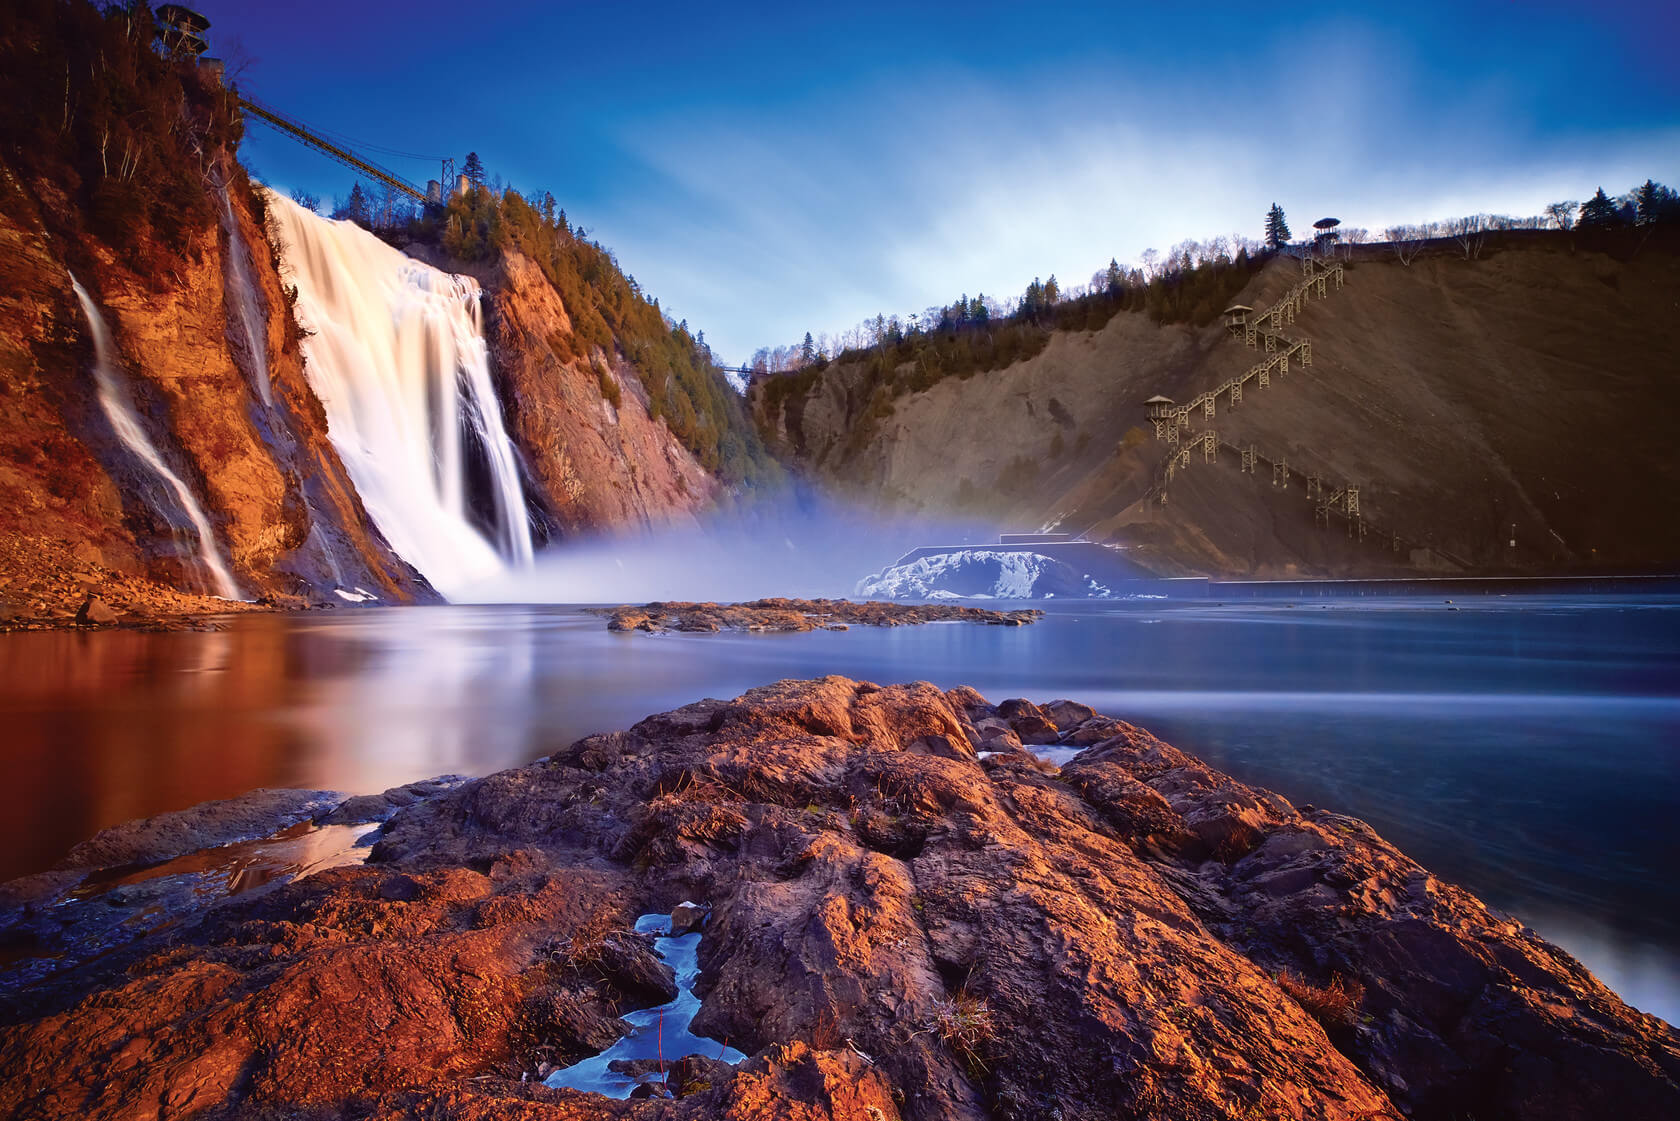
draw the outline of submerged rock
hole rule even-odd
[[[1360,822],[1236,782],[1134,727],[1068,703],[991,705],[972,690],[829,679],[773,684],[730,701],[706,700],[558,750],[548,760],[431,793],[394,812],[367,865],[325,871],[249,900],[232,899],[111,961],[98,959],[0,1003],[0,1113],[44,1119],[169,1112],[210,1116],[879,1119],[1082,1118],[1584,1118],[1680,1116],[1680,1040],[1667,1024],[1628,1008],[1569,956],[1414,864]],[[689,1056],[671,1068],[672,1100],[615,1101],[542,1085],[539,1078],[608,1046],[626,1009],[655,1007],[671,990],[633,916],[676,909],[685,900],[708,901],[693,1032],[748,1053],[740,1066]],[[1019,725],[1065,746],[1093,740],[1057,773],[1020,744]]]
[[[684,901],[673,908],[670,914],[670,935],[679,936],[701,928],[704,922],[706,911],[704,906],[688,901]]]
[[[76,622],[85,625],[108,625],[116,622],[118,618],[117,612],[101,599],[91,594],[83,601],[76,615]]]
[[[665,602],[590,611],[609,616],[608,630],[616,632],[642,631],[652,633],[668,631],[713,633],[723,630],[758,632],[802,632],[820,629],[846,631],[849,624],[892,626],[954,621],[999,625],[1024,625],[1037,621],[1044,614],[1038,610],[997,611],[965,606],[776,598],[734,604]]]

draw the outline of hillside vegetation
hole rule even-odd
[[[763,447],[740,396],[725,380],[701,334],[692,333],[685,320],[674,324],[621,266],[612,252],[571,224],[550,193],[533,202],[516,190],[477,183],[442,206],[410,215],[397,211],[402,224],[377,230],[406,248],[417,242],[438,248],[447,255],[446,266],[494,264],[515,253],[533,261],[564,304],[570,327],[550,340],[556,361],[588,365],[599,355],[610,364],[622,359],[644,388],[650,417],[665,420],[672,432],[706,470],[735,487],[773,486],[784,478],[779,466]],[[611,403],[620,386],[609,372],[598,375],[600,395]]]
[[[1221,396],[1212,420],[1195,415],[1186,438],[1212,428],[1225,448],[1209,463],[1200,450],[1167,482],[1168,445],[1156,439],[1144,401],[1159,393],[1182,403],[1225,382],[1264,357],[1216,323],[1159,322],[1145,311],[1118,311],[1097,329],[1052,330],[1038,353],[1000,369],[886,395],[870,362],[848,360],[755,384],[752,401],[767,440],[804,470],[867,501],[911,510],[983,513],[1013,527],[1056,526],[1127,544],[1158,571],[1282,576],[1464,570],[1533,572],[1665,569],[1680,564],[1680,467],[1671,451],[1672,417],[1680,414],[1679,246],[1672,227],[1561,232],[1523,231],[1488,238],[1474,260],[1450,244],[1434,244],[1404,266],[1388,247],[1363,247],[1345,265],[1345,287],[1309,301],[1287,334],[1312,341],[1313,362],[1257,390],[1252,380],[1236,408]],[[1345,517],[1322,529],[1303,488],[1309,473],[1333,489],[1357,484],[1366,535],[1350,537]],[[1235,296],[1262,310],[1301,278],[1300,261],[1285,256],[1268,262]],[[1274,486],[1269,462],[1247,475],[1235,450],[1252,446],[1262,458],[1287,461],[1291,486]]]

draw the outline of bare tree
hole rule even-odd
[[[1160,258],[1159,252],[1153,248],[1148,248],[1142,253],[1140,258],[1145,275],[1149,280],[1153,280],[1158,273]]]
[[[1385,237],[1395,251],[1397,258],[1403,266],[1409,266],[1421,250],[1423,242],[1427,239],[1427,228],[1415,226],[1396,226],[1385,229]]]
[[[1470,215],[1447,222],[1448,233],[1459,246],[1466,260],[1471,260],[1479,258],[1492,224],[1488,215]]]
[[[1340,231],[1345,260],[1351,258],[1354,245],[1364,244],[1370,240],[1370,231],[1361,227],[1347,227]]]
[[[1548,204],[1544,209],[1545,215],[1554,222],[1559,230],[1568,231],[1573,228],[1579,208],[1579,203],[1575,200],[1563,200]]]

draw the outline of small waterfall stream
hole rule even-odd
[[[226,279],[227,297],[232,304],[233,318],[243,339],[250,368],[248,372],[264,405],[272,410],[273,404],[266,340],[266,311],[261,307],[251,271],[250,251],[241,232],[225,180],[218,185],[222,205],[221,219],[228,242],[226,258]]]
[[[108,326],[89,295],[72,273],[70,277],[76,295],[88,320],[96,351],[95,374],[98,400],[118,439],[155,474],[171,494],[196,535],[199,558],[215,594],[227,599],[241,599],[240,591],[220,553],[209,519],[188,486],[167,464],[144,430],[129,391],[116,366]],[[173,526],[177,519],[165,516]]]
[[[266,194],[289,284],[295,284],[307,377],[327,412],[329,434],[371,517],[393,548],[447,597],[510,566],[529,565],[533,551],[517,460],[491,380],[481,320],[479,285],[470,278],[446,273],[409,257],[350,222],[327,220],[272,191]],[[473,494],[474,479],[487,494]]]

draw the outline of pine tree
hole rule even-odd
[[[1274,202],[1267,215],[1265,230],[1265,242],[1271,250],[1279,250],[1290,241],[1292,235],[1286,221],[1284,212],[1280,206]]]
[[[1648,178],[1645,183],[1634,190],[1633,194],[1639,225],[1646,226],[1672,220],[1676,211],[1677,194],[1674,190]]]
[[[1609,198],[1600,186],[1593,198],[1582,204],[1578,224],[1580,228],[1608,227],[1620,224],[1621,220],[1619,209],[1615,201]]]
[[[1047,306],[1053,306],[1058,300],[1060,293],[1059,285],[1053,273],[1044,286],[1044,299]]]
[[[480,158],[476,152],[469,152],[463,164],[462,173],[475,187],[481,187],[485,184],[486,176],[485,170]]]
[[[815,346],[813,337],[808,330],[803,339],[800,352],[802,364],[811,364],[815,358]]]
[[[332,216],[336,219],[347,219],[365,227],[371,227],[372,219],[372,209],[370,199],[359,182],[353,184],[352,190],[346,200],[335,209]]]
[[[978,294],[968,303],[968,319],[972,322],[978,324],[986,324],[989,319],[989,312],[982,295]]]
[[[1107,291],[1111,295],[1119,295],[1123,286],[1123,280],[1121,271],[1116,259],[1112,258],[1107,270],[1105,279]]]

